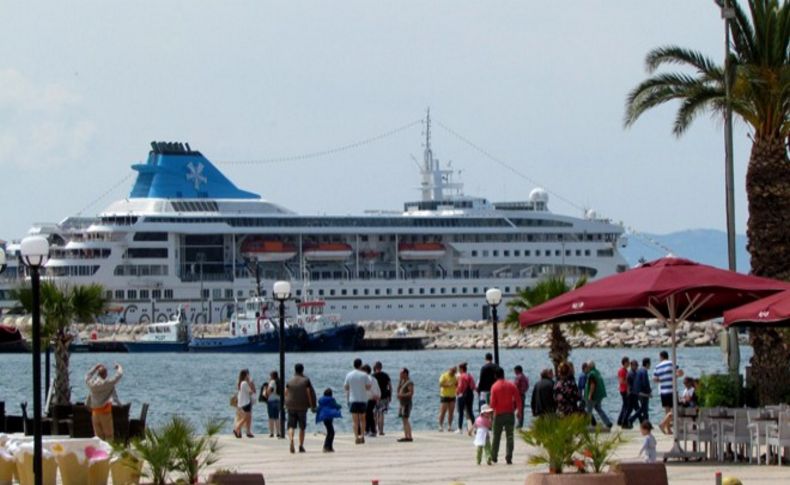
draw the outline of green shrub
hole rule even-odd
[[[562,473],[564,466],[573,464],[573,456],[582,448],[582,439],[589,423],[589,418],[583,414],[577,414],[561,418],[555,414],[547,414],[534,419],[529,428],[520,432],[522,439],[528,444],[540,449],[539,453],[530,456],[528,462],[532,464],[548,464],[551,473]]]
[[[698,402],[701,407],[738,407],[739,384],[738,380],[730,374],[712,374],[710,375],[703,375],[699,380],[696,392],[698,393]]]

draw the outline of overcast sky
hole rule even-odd
[[[113,2],[103,1],[0,2],[0,170],[2,174],[0,240],[21,238],[33,222],[58,221],[79,211],[107,192],[107,196],[84,211],[91,216],[130,191],[132,177],[110,190],[130,173],[130,164],[146,159],[150,140],[186,141],[213,161],[256,160],[298,155],[337,147],[379,135],[423,117],[429,105],[434,118],[526,176],[527,180],[491,161],[438,125],[434,126],[434,153],[461,171],[467,194],[498,200],[523,200],[537,183],[554,193],[642,231],[662,233],[688,228],[725,228],[722,121],[704,116],[679,140],[670,133],[676,106],[663,107],[644,116],[632,129],[623,129],[624,100],[629,90],[645,77],[644,56],[652,48],[669,43],[696,48],[718,60],[723,57],[723,25],[713,0],[435,1],[189,1]],[[419,175],[411,155],[421,158],[422,126],[416,125],[394,135],[335,155],[292,162],[251,165],[219,165],[239,186],[301,213],[354,214],[369,209],[400,209],[405,200],[418,198]],[[750,146],[746,127],[736,124],[735,143],[737,229],[743,233],[746,222],[744,179]],[[552,196],[549,207],[556,212],[580,216],[580,210]]]

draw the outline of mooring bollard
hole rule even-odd
[[[718,470],[715,474],[715,484],[718,485],[722,485],[722,473],[719,471]]]

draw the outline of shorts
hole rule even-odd
[[[365,402],[352,402],[349,407],[350,411],[350,413],[355,414],[364,414],[366,411],[367,407],[367,403]]]
[[[375,412],[378,413],[383,414],[387,412],[388,410],[389,403],[389,399],[380,399],[377,403],[375,407]]]
[[[252,409],[252,403],[247,404],[247,405],[240,407],[241,411],[245,412],[246,413],[250,413]]]
[[[673,407],[673,403],[672,394],[662,394],[660,395],[662,406],[662,407],[667,408],[671,408]]]
[[[280,400],[271,400],[267,402],[267,410],[268,418],[274,420],[279,419],[279,412]]]
[[[454,397],[440,397],[440,402],[443,403],[450,403],[455,402],[456,398]]]
[[[307,411],[287,411],[287,425],[288,429],[296,429],[298,424],[299,429],[304,430],[306,429],[306,423]]]
[[[402,418],[409,418],[412,408],[412,402],[413,401],[410,400],[406,401],[400,401],[399,417]]]

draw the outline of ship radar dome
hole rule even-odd
[[[598,219],[598,215],[596,211],[592,209],[588,209],[585,213],[586,218],[589,220],[594,220]]]
[[[549,195],[544,189],[540,188],[535,188],[530,192],[529,197],[529,201],[534,203],[538,203],[547,204],[549,200]]]

